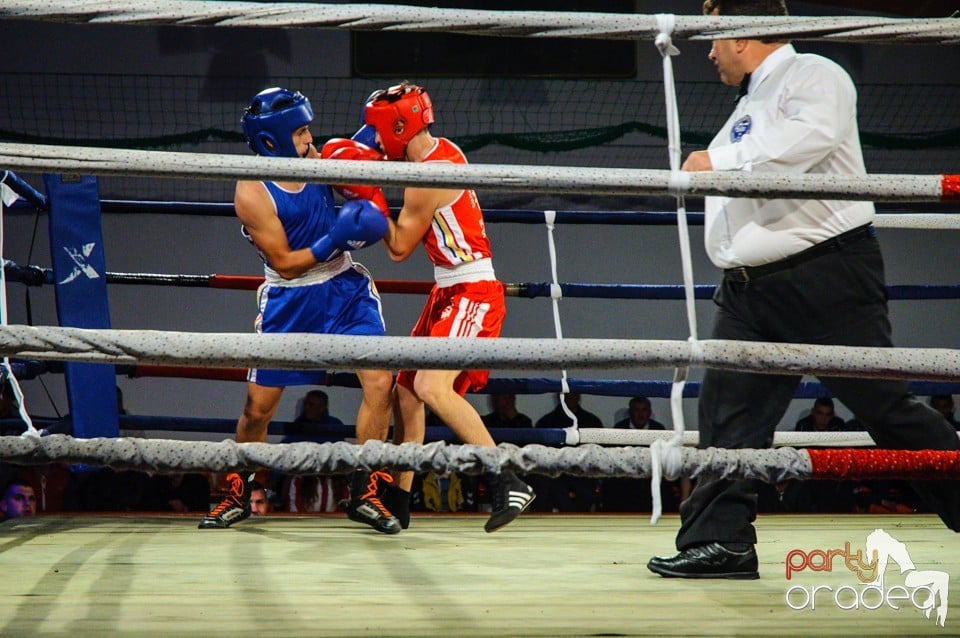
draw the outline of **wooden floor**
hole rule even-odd
[[[869,533],[880,527],[905,545],[918,570],[936,570],[949,574],[951,589],[960,592],[960,538],[930,516],[883,517],[765,516],[759,522],[760,581],[703,581],[663,579],[644,567],[651,554],[671,554],[678,520],[667,516],[653,527],[645,515],[527,515],[494,535],[483,533],[483,515],[416,516],[410,529],[397,536],[384,536],[336,516],[288,517],[278,515],[245,521],[228,530],[197,531],[195,516],[45,516],[0,523],[0,636],[258,636],[402,636],[845,635],[960,635],[960,596],[954,594],[942,629],[905,600],[895,608],[841,610],[830,592],[817,594],[815,609],[793,610],[786,602],[789,587],[849,587],[839,601],[849,607],[860,584],[839,558],[831,571],[803,571],[786,580],[785,559],[792,550],[863,549]],[[886,569],[886,587],[905,583],[895,563]],[[794,589],[792,605],[801,606],[804,594]],[[872,608],[881,601],[875,593],[863,599]]]

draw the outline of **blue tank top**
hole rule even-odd
[[[294,250],[308,247],[318,239],[329,232],[336,219],[332,190],[329,186],[311,183],[305,184],[302,190],[296,193],[285,191],[272,182],[264,183],[276,206],[278,216],[285,231],[290,248]]]

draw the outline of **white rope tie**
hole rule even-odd
[[[5,272],[1,265],[6,262],[3,257],[5,215],[6,207],[16,201],[19,197],[11,188],[6,185],[6,180],[9,175],[9,171],[5,170],[0,178],[0,326],[8,326],[7,292]],[[8,380],[18,407],[18,412],[28,427],[24,435],[40,437],[40,433],[36,429],[26,409],[23,393],[18,381],[12,372],[9,357],[4,356],[0,365],[4,373],[0,378],[1,383],[4,377]]]
[[[551,274],[552,278],[550,287],[552,308],[556,337],[559,341],[563,339],[559,307],[559,302],[562,297],[562,292],[559,282],[557,264],[557,253],[554,235],[556,215],[556,211],[548,210],[543,212],[548,233],[548,246],[551,268]],[[569,393],[569,387],[567,369],[562,369],[561,374],[561,392],[558,396],[560,406],[563,411],[573,423],[567,430],[570,437],[570,430],[578,430],[578,419],[565,403],[564,396]]]
[[[688,192],[690,188],[690,174],[686,172],[681,171],[674,169],[676,170],[672,170],[668,178],[667,189],[669,194],[682,197],[684,193]]]
[[[682,446],[677,443],[680,438],[678,434],[671,440],[660,439],[653,442],[650,447],[651,469],[651,484],[657,489],[653,494],[653,510],[651,518],[651,525],[656,525],[662,513],[662,503],[660,497],[660,490],[661,478],[668,480],[676,480],[681,475],[683,460]]]
[[[660,33],[656,36],[655,45],[662,56],[668,140],[668,154],[670,170],[669,186],[677,201],[677,226],[683,276],[686,312],[691,343],[697,340],[695,302],[691,253],[684,195],[690,178],[681,171],[681,143],[678,107],[672,57],[681,53],[672,43],[672,35],[677,20],[673,14],[657,14],[656,18]],[[662,513],[661,486],[661,475],[665,473],[669,476],[671,472],[663,472],[661,463],[677,461],[685,427],[683,411],[683,392],[689,369],[686,365],[675,369],[671,393],[670,406],[675,435],[669,440],[658,440],[651,448],[651,490],[652,504],[651,525],[656,524]]]

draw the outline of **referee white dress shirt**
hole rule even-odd
[[[773,52],[753,71],[746,96],[739,100],[734,112],[707,149],[715,171],[739,170],[760,173],[865,174],[856,116],[857,92],[850,77],[839,65],[821,56],[797,53],[792,45],[784,45]],[[705,249],[712,262],[721,269],[762,265],[783,259],[846,231],[872,222],[875,212],[872,202],[823,200],[751,199],[711,196],[705,202]]]

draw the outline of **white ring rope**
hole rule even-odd
[[[654,38],[661,32],[656,15],[618,13],[466,10],[377,4],[334,4],[299,2],[283,3],[215,1],[155,0],[147,5],[140,0],[5,0],[0,7],[0,17],[75,23],[239,27],[289,27],[361,30],[454,32],[473,35],[618,39]],[[936,43],[947,44],[960,42],[960,22],[946,17],[918,19],[874,17],[777,17],[677,15],[673,37],[679,39],[704,40],[719,38],[730,39],[775,35],[791,39],[885,43]]]
[[[701,172],[685,174],[689,183],[680,188],[674,171],[664,170],[487,164],[458,165],[433,163],[350,161],[304,161],[299,158],[278,158],[219,154],[129,150],[0,143],[0,167],[34,173],[74,173],[98,175],[231,180],[261,180],[367,184],[385,186],[415,185],[449,188],[486,188],[497,191],[534,192],[557,194],[714,195],[755,198],[783,197],[914,202],[960,199],[960,176],[887,174],[854,175],[746,174],[739,172]]]
[[[913,229],[942,230],[955,230],[960,229],[960,215],[954,214],[937,214],[933,213],[899,214],[886,213],[888,214],[876,214],[873,224],[878,228]]]
[[[707,367],[760,373],[942,381],[960,381],[960,350],[931,348],[891,348],[703,340],[694,343],[664,340],[507,338],[489,339],[458,339],[415,337],[377,337],[309,334],[206,333],[144,330],[115,330],[13,325],[0,327],[0,356],[34,359],[133,365],[137,364],[186,365],[201,367],[258,367],[300,369],[325,368],[450,369],[555,369],[563,367],[578,369]]]
[[[264,468],[290,474],[343,474],[358,468],[372,470],[387,467],[402,470],[449,472],[453,471],[469,474],[496,473],[506,470],[555,476],[562,474],[602,477],[649,477],[651,473],[650,450],[626,447],[606,448],[593,444],[559,448],[536,445],[517,446],[505,443],[493,448],[465,445],[449,445],[439,442],[423,445],[408,443],[397,445],[371,440],[360,446],[344,442],[318,444],[305,442],[293,444],[180,441],[165,439],[105,438],[76,439],[62,434],[44,437],[0,437],[0,459],[17,464],[74,463],[109,466],[115,469],[138,469],[164,473],[196,471],[240,471]],[[678,450],[678,462],[666,477],[672,481],[682,475],[693,478],[704,475],[756,478],[773,483],[793,478],[810,478],[812,474],[810,458],[806,452],[792,448],[753,450],[693,449]]]

